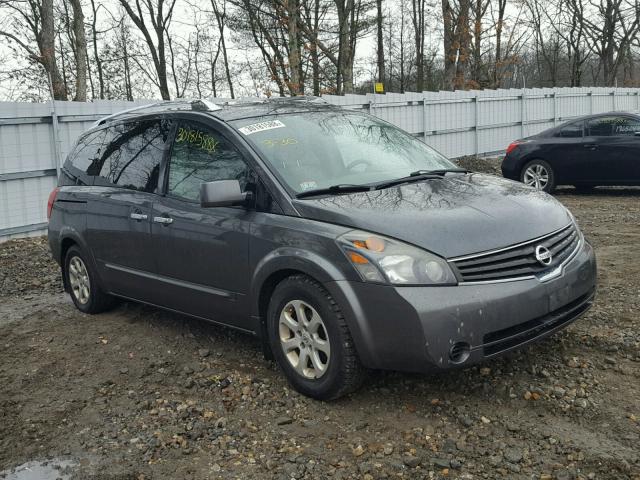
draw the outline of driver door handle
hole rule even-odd
[[[588,143],[590,144],[584,144],[584,148],[586,148],[590,150],[596,150],[598,147],[598,145],[593,143]]]
[[[169,217],[161,216],[156,216],[152,218],[155,223],[159,223],[164,225],[168,225],[172,223],[173,223],[173,219]]]
[[[130,215],[130,219],[134,219],[139,221],[148,219],[148,215],[146,214],[134,212],[133,211]]]

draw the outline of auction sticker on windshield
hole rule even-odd
[[[255,133],[268,130],[285,127],[285,124],[278,120],[273,120],[269,121],[261,122],[238,128],[240,132],[245,135],[249,135]]]

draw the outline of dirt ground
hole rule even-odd
[[[578,195],[570,188],[558,191],[557,198],[571,209],[597,252],[599,264],[599,291],[594,309],[566,330],[525,350],[469,369],[431,376],[375,372],[359,392],[334,403],[315,402],[292,391],[274,364],[263,359],[258,343],[248,336],[149,307],[125,302],[107,314],[92,317],[79,313],[61,290],[57,270],[44,239],[18,240],[0,244],[0,479],[78,478],[83,479],[335,478],[570,479],[640,479],[640,225],[640,189],[598,189],[595,193]]]

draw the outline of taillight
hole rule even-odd
[[[517,141],[515,141],[510,144],[509,145],[506,150],[506,154],[508,154],[523,142]]]
[[[59,191],[59,187],[55,187],[51,192],[48,198],[47,207],[47,219],[50,219],[52,211],[53,206],[55,202],[57,195]]]

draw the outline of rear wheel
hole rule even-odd
[[[293,387],[304,395],[321,400],[331,400],[347,394],[357,389],[364,379],[365,371],[360,362],[351,335],[340,308],[326,290],[318,283],[312,279],[303,275],[295,275],[283,280],[274,290],[268,310],[267,323],[270,345],[277,362]]]
[[[555,175],[553,170],[549,163],[540,159],[536,159],[527,163],[521,171],[521,181],[526,184],[538,190],[541,190],[549,193],[553,191],[555,187]]]
[[[67,252],[65,258],[65,266],[64,271],[65,277],[65,281],[72,299],[76,307],[81,311],[85,313],[99,313],[112,307],[115,303],[115,299],[111,296],[103,292],[100,287],[97,275],[89,263],[87,262],[85,254],[76,246],[71,246]]]

